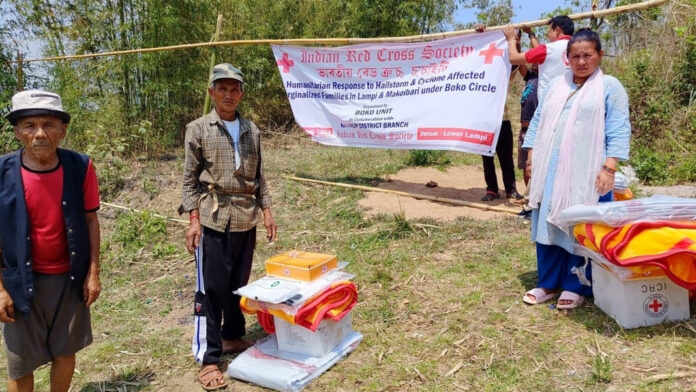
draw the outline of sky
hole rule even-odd
[[[569,7],[567,0],[512,0],[515,17],[514,15],[511,22],[518,23],[539,20],[542,13],[546,13],[560,7]],[[462,23],[475,22],[477,9],[459,9],[455,14],[455,21]]]

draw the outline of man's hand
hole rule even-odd
[[[275,241],[277,233],[277,226],[272,214],[270,207],[263,210],[264,227],[265,225],[267,232],[267,238],[269,243]]]
[[[189,253],[193,254],[195,250],[199,245],[201,236],[201,226],[198,218],[192,218],[189,224],[186,235],[186,247]]]
[[[502,31],[505,36],[507,41],[515,40],[516,42],[517,38],[517,34],[513,26],[512,25],[508,25],[504,27]]]
[[[474,30],[477,32],[482,33],[480,32],[485,32],[486,28],[487,27],[483,24],[477,24],[474,26]]]
[[[0,322],[7,323],[15,323],[14,314],[14,309],[13,302],[9,294],[6,290],[2,289],[0,291]]]
[[[523,26],[520,30],[527,34],[533,34],[531,27],[527,26]]]
[[[89,270],[83,287],[83,296],[85,299],[88,307],[92,305],[98,298],[102,288],[100,283],[99,272],[99,268],[98,264],[90,264]]]

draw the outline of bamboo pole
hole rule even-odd
[[[101,204],[110,207],[127,211],[131,212],[142,213],[147,213],[153,216],[164,219],[164,220],[181,224],[187,225],[190,223],[187,221],[173,218],[158,214],[129,207],[122,206],[115,204],[107,202],[102,201]]]
[[[428,200],[438,202],[490,211],[501,212],[513,214],[516,214],[520,211],[505,207],[491,206],[485,204],[435,196],[426,195],[380,188],[357,185],[333,182],[310,179],[292,176],[283,176],[287,179],[300,182],[305,182],[331,186],[341,187],[366,191],[371,192],[379,192],[393,194],[401,196],[424,200]]]
[[[18,48],[17,53],[17,68],[16,72],[17,76],[17,91],[21,91],[24,90],[24,74],[22,66],[23,61],[21,52]]]
[[[63,60],[73,60],[89,58],[155,52],[173,50],[178,50],[205,47],[275,44],[280,45],[346,45],[366,43],[403,43],[429,41],[474,33],[475,29],[466,29],[457,31],[397,37],[359,38],[276,39],[238,40],[185,44],[161,47],[136,49],[99,53],[94,53],[51,57],[22,60],[26,62],[54,61]],[[668,0],[650,0],[641,3],[626,5],[603,10],[586,12],[568,15],[573,20],[600,18],[662,6]],[[549,18],[513,24],[513,27],[534,27],[548,24]],[[489,31],[502,30],[505,26],[492,26],[485,29]]]
[[[222,14],[219,14],[217,19],[216,28],[214,35],[211,42],[215,42],[219,40],[223,16]],[[209,74],[211,74],[216,62],[217,47],[212,47],[212,51],[209,70]],[[207,114],[210,109],[210,97],[206,89],[203,111],[203,115]]]

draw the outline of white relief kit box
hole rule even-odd
[[[334,321],[330,319],[325,319],[321,321],[316,331],[312,331],[302,326],[290,324],[278,317],[274,317],[275,331],[279,350],[318,357],[325,355],[352,333],[351,313],[347,313],[340,321]]]
[[[688,320],[690,315],[688,290],[676,284],[663,274],[656,274],[645,277],[635,277],[628,279],[621,279],[625,268],[611,264],[605,259],[592,259],[592,283],[595,305],[611,317],[615,319],[620,326],[627,329],[656,325],[665,322],[674,322]]]

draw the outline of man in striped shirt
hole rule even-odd
[[[262,219],[266,228],[268,241],[275,241],[277,228],[271,210],[271,199],[263,169],[260,132],[254,123],[240,116],[237,107],[244,95],[243,72],[230,64],[217,64],[213,70],[208,91],[214,104],[214,110],[188,124],[186,129],[183,198],[179,213],[189,212],[190,223],[186,235],[186,248],[196,256],[197,280],[194,304],[195,328],[193,339],[193,354],[201,365],[197,378],[205,390],[223,389],[228,385],[218,367],[221,354],[244,351],[251,344],[241,338],[245,335],[245,321],[239,306],[240,297],[232,293],[248,282],[256,240],[256,226]]]

